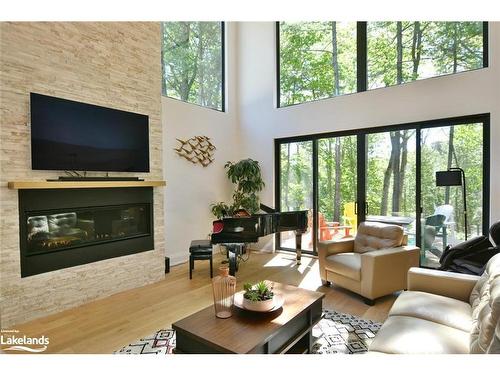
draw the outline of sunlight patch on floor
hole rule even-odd
[[[304,274],[305,271],[306,273],[313,263],[314,264],[315,259],[307,257],[302,257],[301,261],[301,265],[298,266],[297,270],[302,274]],[[294,265],[295,267],[295,264]]]
[[[321,284],[319,272],[318,260],[313,258],[309,258],[308,261],[309,261],[308,272],[305,272],[304,277],[298,286],[302,288],[312,290],[316,290]]]
[[[274,257],[265,264],[264,263],[264,267],[283,267],[290,266],[295,264],[295,255],[290,254],[288,257],[288,254],[284,255],[280,253],[276,253]]]

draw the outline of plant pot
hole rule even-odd
[[[268,300],[262,301],[252,301],[245,298],[243,298],[243,307],[248,310],[262,312],[271,310],[274,306],[274,296],[273,298]]]

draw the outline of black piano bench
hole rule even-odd
[[[193,240],[190,245],[189,252],[190,250],[189,265],[190,269],[189,274],[190,279],[192,279],[192,272],[194,268],[194,260],[210,260],[210,277],[213,278],[213,270],[212,249],[212,245],[210,240]]]

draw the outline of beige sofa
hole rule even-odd
[[[412,267],[419,265],[419,248],[414,246],[406,246],[406,237],[401,226],[370,222],[364,222],[359,225],[355,238],[338,241],[321,241],[318,245],[318,252],[320,275],[324,285],[329,285],[331,281],[336,285],[350,290],[364,297],[366,303],[372,305],[374,299],[406,288],[408,270]]]
[[[393,353],[414,353],[418,354],[431,353],[500,353],[500,253],[489,261],[482,277],[425,269],[411,268],[408,275],[408,290],[400,295],[389,312],[389,316],[368,349],[372,352]]]

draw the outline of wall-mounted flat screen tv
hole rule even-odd
[[[31,141],[32,169],[37,170],[96,171],[141,172],[149,172],[149,119],[146,115],[118,110],[39,94],[31,92],[30,96],[31,118]]]

